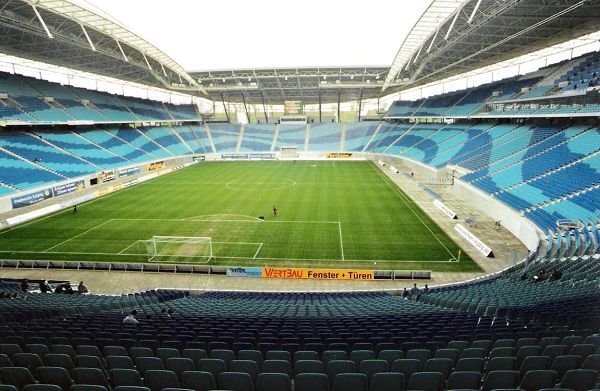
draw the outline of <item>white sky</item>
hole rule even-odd
[[[162,50],[188,70],[201,70],[283,67],[378,65],[390,65],[404,38],[432,0],[301,0],[292,2],[281,0],[88,0],[89,3],[122,22],[125,26]]]

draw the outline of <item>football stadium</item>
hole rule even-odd
[[[356,4],[349,2],[276,3],[270,0],[247,2],[171,2],[55,0],[0,0],[0,391],[387,391],[600,390],[600,0],[423,0]]]

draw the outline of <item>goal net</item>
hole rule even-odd
[[[213,254],[212,241],[211,237],[188,237],[166,236],[154,236],[152,239],[139,241],[140,251],[137,252],[141,255],[145,255],[145,261],[149,262],[182,263],[206,263],[212,258]]]
[[[298,150],[297,146],[282,146],[281,149],[280,158],[285,159],[290,159],[297,158],[298,156]]]

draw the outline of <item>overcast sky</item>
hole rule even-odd
[[[300,0],[296,1],[270,0],[87,0],[94,6],[110,15],[169,55],[188,70],[311,66],[390,65],[404,38],[432,0]]]

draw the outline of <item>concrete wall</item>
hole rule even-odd
[[[496,221],[501,221],[502,226],[518,238],[530,251],[534,252],[538,247],[539,242],[542,236],[542,232],[529,220],[503,203],[465,182],[459,179],[455,179],[453,189],[453,193]]]

